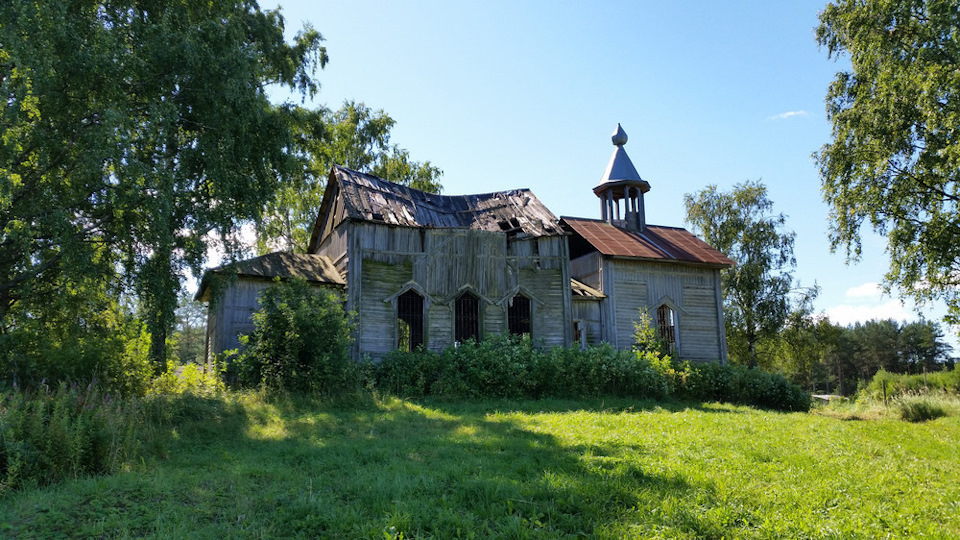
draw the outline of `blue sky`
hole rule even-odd
[[[866,233],[862,261],[846,266],[844,253],[830,254],[826,204],[822,201],[818,171],[811,154],[829,140],[830,128],[824,113],[824,94],[835,72],[847,64],[829,59],[815,42],[814,29],[825,0],[702,2],[497,2],[395,2],[286,0],[279,3],[291,36],[308,21],[324,36],[331,62],[316,76],[322,87],[314,102],[335,108],[349,98],[386,111],[397,121],[391,141],[442,168],[445,194],[486,192],[527,186],[557,215],[600,217],[600,204],[592,192],[612,152],[610,136],[619,121],[630,137],[625,149],[652,190],[646,196],[648,223],[684,227],[683,196],[714,184],[725,190],[744,180],[762,179],[777,210],[788,215],[788,226],[796,232],[797,277],[805,287],[816,282],[823,288],[815,307],[843,325],[872,318],[915,319],[914,305],[881,294],[877,286],[887,267],[883,240]],[[945,312],[940,304],[922,307],[925,317],[937,319]]]

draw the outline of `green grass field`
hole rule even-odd
[[[366,399],[338,405],[309,402],[267,404],[253,397],[198,401],[191,407],[194,419],[183,421],[147,454],[157,456],[114,476],[76,480],[8,495],[0,507],[0,537],[179,537],[486,538],[634,537],[641,538],[841,538],[960,537],[960,417],[913,424],[894,419],[847,420],[815,414],[775,413],[723,405],[681,406],[626,401],[551,401],[456,403]]]

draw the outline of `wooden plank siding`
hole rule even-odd
[[[640,308],[646,308],[651,317],[651,322],[655,324],[656,310],[663,302],[671,302],[680,309],[676,313],[678,356],[683,359],[698,361],[713,361],[725,358],[725,344],[721,310],[722,306],[716,301],[719,269],[704,267],[612,258],[604,258],[601,268],[606,286],[603,291],[608,297],[607,311],[617,323],[607,326],[606,339],[620,348],[628,348],[633,345],[634,321],[638,320]]]
[[[208,335],[208,356],[239,347],[239,336],[251,333],[254,328],[252,320],[253,313],[259,309],[258,299],[260,292],[272,285],[271,281],[240,278],[234,283],[226,287],[221,298],[209,315],[210,320]]]
[[[594,251],[570,261],[570,267],[571,277],[589,286],[602,291],[603,287],[601,264],[602,257],[599,252]]]
[[[348,251],[347,246],[347,240],[346,227],[342,224],[332,230],[329,235],[325,237],[314,254],[328,256],[340,273],[345,273],[347,264],[346,260]]]
[[[585,344],[591,346],[600,344],[603,340],[603,322],[601,313],[601,309],[603,305],[603,300],[594,298],[574,298],[572,302],[573,312],[573,320],[579,322],[581,330],[584,334],[584,338]]]
[[[519,290],[532,298],[532,336],[547,346],[569,344],[572,338],[569,275],[565,236],[509,238],[506,234],[473,229],[423,229],[354,221],[342,224],[351,240],[346,243],[351,252],[345,256],[347,273],[358,272],[360,279],[348,276],[348,307],[357,313],[358,324],[355,354],[378,358],[397,346],[396,306],[388,301],[406,287],[415,286],[428,296],[425,306],[425,343],[429,349],[440,350],[453,344],[453,303],[466,289],[481,298],[481,334],[503,333],[507,330],[507,300]]]

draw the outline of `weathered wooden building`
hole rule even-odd
[[[727,358],[718,272],[733,262],[684,229],[645,224],[643,195],[649,190],[623,149],[627,137],[619,126],[612,139],[616,149],[594,193],[601,199],[601,219],[557,218],[527,189],[475,195],[447,196],[426,193],[339,166],[332,169],[306,257],[319,267],[317,272],[289,272],[283,275],[312,275],[319,285],[344,287],[348,310],[357,313],[355,354],[378,357],[394,349],[424,348],[439,350],[458,342],[495,333],[526,333],[545,346],[608,342],[625,349],[633,345],[634,324],[643,308],[681,358],[703,361]],[[212,314],[208,342],[211,352],[221,351],[245,325],[253,308],[254,286],[239,284],[256,279],[240,277],[236,291],[228,287],[223,296],[234,303],[221,302]]]
[[[733,265],[733,261],[684,229],[646,224],[644,195],[651,189],[649,183],[642,179],[624,149],[628,137],[619,125],[611,138],[616,148],[599,183],[593,190],[601,202],[601,220],[564,217],[559,222],[569,235],[571,277],[602,292],[604,297],[600,302],[574,301],[575,318],[580,321],[589,342],[605,341],[625,349],[633,345],[634,323],[641,309],[646,311],[662,338],[669,342],[680,358],[700,361],[725,360],[727,355],[719,271]]]
[[[571,343],[572,326],[556,322],[572,320],[567,238],[554,215],[528,190],[522,189],[478,195],[450,196],[430,194],[337,166],[332,170],[308,251],[329,258],[347,282],[347,308],[357,314],[356,353],[378,356],[396,348],[426,347],[437,351],[457,342],[491,333],[530,333],[549,346]]]

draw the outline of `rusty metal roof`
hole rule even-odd
[[[492,193],[469,195],[440,195],[428,193],[384,180],[375,176],[336,166],[331,173],[331,179],[336,179],[340,184],[347,218],[403,226],[437,228],[467,228],[534,236],[557,235],[564,234],[557,222],[556,216],[528,189],[517,189]]]
[[[633,232],[618,228],[605,221],[581,218],[561,217],[561,224],[568,227],[601,253],[608,256],[644,259],[656,261],[690,263],[725,267],[734,266],[734,262],[723,254],[683,228],[659,226],[647,226],[643,232]]]
[[[211,274],[234,274],[238,276],[265,279],[271,279],[278,277],[287,279],[297,277],[302,278],[309,282],[329,284],[339,286],[346,286],[345,281],[329,258],[325,256],[308,254],[281,252],[275,252],[269,254],[224,265],[207,271],[204,275],[195,298],[199,300],[208,300],[208,289]]]

